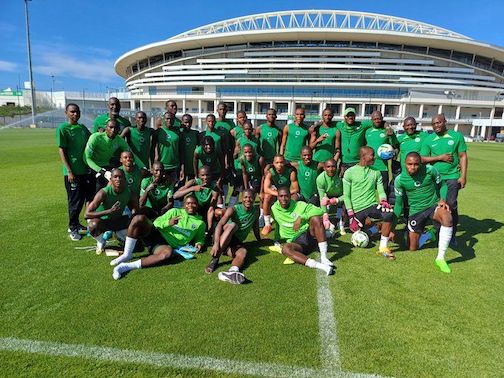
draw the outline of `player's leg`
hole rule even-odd
[[[265,225],[261,231],[262,235],[266,236],[267,235],[271,232],[272,228],[271,223],[271,206],[274,201],[277,198],[267,193],[264,193],[263,207],[264,221]]]
[[[110,262],[111,267],[132,259],[132,254],[135,248],[138,239],[148,235],[151,231],[153,226],[150,220],[146,215],[141,214],[133,217],[128,227],[127,235],[125,239],[124,252],[123,254]]]
[[[437,207],[433,215],[433,220],[437,222],[441,225],[439,233],[438,249],[438,253],[435,261],[435,265],[439,268],[441,272],[448,273],[452,272],[445,260],[445,255],[453,235],[454,228],[453,225],[453,219],[451,213],[446,208],[442,207]]]
[[[220,272],[218,275],[219,280],[236,284],[240,284],[245,283],[246,279],[245,275],[241,271],[241,270],[245,262],[247,251],[240,243],[235,244],[233,243],[227,250],[227,254],[233,259],[231,265],[232,265],[227,272]]]
[[[296,243],[286,243],[282,248],[282,254],[294,261],[296,263],[312,268],[318,269],[324,271],[328,276],[333,272],[333,268],[331,266],[320,263],[313,259],[307,257],[303,252],[303,247]]]
[[[229,223],[223,226],[223,230],[220,236],[219,243],[221,253],[226,251],[228,248],[234,232],[235,232],[238,226],[234,223]],[[209,274],[215,271],[219,262],[220,254],[217,256],[213,256],[210,262],[205,269],[205,272]]]
[[[457,229],[458,221],[458,198],[459,184],[457,180],[445,180],[448,187],[448,191],[446,201],[449,207],[451,212],[453,228],[452,237],[451,243],[456,247],[456,237],[455,239]]]
[[[332,262],[327,257],[328,244],[327,242],[325,230],[323,224],[322,218],[318,216],[312,216],[309,221],[309,233],[317,242],[321,257],[321,263],[326,264],[324,265],[334,266]]]
[[[68,176],[64,176],[64,180],[65,188],[67,193],[68,213],[69,218],[68,229],[69,237],[74,241],[80,240],[82,238],[79,232],[79,225],[80,227],[79,218],[80,212],[84,203],[84,197],[78,181],[78,176],[76,176],[74,182],[70,183],[68,180]]]
[[[378,209],[378,207],[373,205],[373,206],[369,208],[364,211],[360,212],[361,217],[365,215],[373,219],[382,219],[381,231],[381,235],[380,240],[379,249],[377,253],[385,257],[390,260],[395,260],[395,257],[393,253],[389,248],[388,245],[393,225],[394,217],[393,212],[389,212],[388,209]],[[360,219],[358,218],[360,222],[364,224],[366,218]]]
[[[147,268],[152,267],[163,264],[168,261],[171,257],[173,253],[172,248],[168,245],[158,245],[154,250],[153,254],[141,259],[131,262],[124,262],[116,266],[113,271],[113,278],[117,280],[122,277],[122,275],[129,271],[136,269]]]

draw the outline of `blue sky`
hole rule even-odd
[[[235,1],[203,0],[199,1],[123,0],[32,0],[29,4],[33,61],[35,85],[38,90],[50,90],[54,74],[54,90],[68,90],[107,91],[107,87],[116,88],[124,86],[124,80],[114,73],[113,65],[115,60],[125,52],[143,45],[165,39],[187,30],[210,23],[226,19],[250,14],[293,9],[334,9],[363,11],[397,16],[425,22],[461,33],[475,39],[504,47],[503,17],[504,11],[504,1],[500,0],[435,0],[410,1],[406,0],[358,1],[298,1],[294,0],[286,1],[273,0],[265,1]],[[0,0],[0,90],[10,87],[15,89],[17,84],[28,80],[27,58],[23,0]]]

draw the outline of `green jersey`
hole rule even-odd
[[[222,140],[222,136],[214,130],[214,131],[207,130],[202,133],[201,138],[206,137],[204,136],[209,136],[214,140],[215,144],[215,148],[217,151],[221,151],[224,152],[223,147]]]
[[[154,221],[153,224],[159,231],[170,246],[175,248],[184,246],[192,242],[195,244],[203,245],[205,240],[205,231],[206,227],[200,215],[189,215],[185,209],[179,209],[175,208],[169,210]],[[169,220],[175,217],[180,217],[175,225],[169,225]]]
[[[127,187],[120,193],[115,193],[113,186],[109,184],[102,189],[106,195],[104,200],[96,210],[98,212],[104,211],[112,208],[115,203],[118,202],[120,203],[120,210],[110,215],[106,215],[101,217],[101,219],[115,219],[121,217],[127,205],[131,198],[131,193]]]
[[[439,194],[443,200],[446,200],[447,190],[446,182],[441,180],[440,174],[433,166],[427,165],[422,165],[416,175],[412,176],[405,170],[395,178],[395,186],[396,202],[394,208],[394,212],[397,216],[401,215],[403,208],[404,198],[407,197],[410,210],[410,216],[414,215],[429,208],[433,205],[439,203]]]
[[[248,177],[249,182],[256,186],[261,184],[262,172],[261,167],[259,163],[259,158],[256,154],[250,162],[243,157],[239,158],[240,166],[240,171],[243,166]]]
[[[354,165],[345,171],[343,179],[343,184],[344,202],[347,209],[352,210],[356,213],[369,207],[378,204],[376,194],[377,191],[380,199],[381,200],[386,200],[381,174],[380,172],[370,167],[358,165]]]
[[[193,193],[197,200],[198,204],[200,207],[204,207],[210,205],[212,198],[213,193],[215,192],[215,188],[212,186],[208,187],[206,187],[201,189],[200,191],[194,192]],[[201,179],[197,178],[196,178],[194,184],[195,185],[199,185],[201,187],[202,183]]]
[[[106,133],[95,133],[90,136],[84,152],[84,161],[90,168],[97,172],[99,172],[101,168],[108,167],[111,163],[111,159],[120,155],[121,152],[131,150],[125,140],[119,136],[117,136],[112,139],[109,138]],[[138,166],[143,168],[144,166],[143,162],[133,152],[135,163]]]
[[[163,165],[165,169],[170,170],[180,167],[180,142],[179,133],[171,129],[165,128],[167,127],[163,127],[156,130],[156,141],[158,150],[159,160]]]
[[[248,211],[247,211],[242,204],[237,204],[233,206],[234,212],[230,220],[232,222],[236,224],[238,228],[237,229],[233,236],[239,240],[239,241],[244,242],[257,219],[258,219],[258,208],[254,206]]]
[[[193,164],[194,152],[199,143],[199,134],[197,130],[191,129],[188,130],[183,128],[179,135],[180,139],[180,146],[182,150],[182,155],[184,167],[184,173],[187,177],[187,175],[195,175]]]
[[[421,153],[421,149],[423,142],[428,135],[428,134],[422,131],[416,131],[413,135],[409,135],[406,133],[399,135],[398,138],[400,153],[400,159],[402,170],[405,170],[405,160],[408,153],[413,152]]]
[[[337,173],[332,177],[331,177],[324,171],[317,177],[316,182],[320,200],[325,197],[332,198],[336,197],[339,202],[343,201],[343,182]]]
[[[309,137],[309,127],[304,124],[299,125],[292,123],[287,125],[288,129],[288,134],[285,149],[285,159],[291,161],[295,161],[300,159],[301,155],[301,151],[302,147],[306,145]]]
[[[385,143],[397,147],[399,143],[395,134],[392,134],[392,136],[387,136],[387,130],[382,127],[378,128],[373,125],[373,127],[367,129],[365,133],[365,138],[368,146],[374,150],[375,156],[375,161],[371,168],[381,171],[388,171],[388,162],[381,159],[378,155],[377,151],[380,146]]]
[[[316,145],[315,150],[313,157],[314,161],[323,162],[333,158],[335,154],[335,142],[337,129],[336,126],[336,122],[331,122],[329,128],[322,124],[317,128],[316,133],[317,138],[323,135],[327,135],[325,139]]]
[[[283,171],[282,173],[278,173],[274,168],[270,168],[269,171],[271,174],[271,182],[273,186],[277,189],[284,187],[290,188],[291,184],[290,176],[292,172],[292,168],[289,166],[285,166]]]
[[[94,133],[98,132],[100,128],[105,130],[107,122],[111,119],[109,113],[106,113],[101,115],[96,118],[93,124],[93,133]],[[120,134],[125,127],[132,127],[130,121],[123,117],[119,115],[118,114],[115,118],[115,119],[119,125],[120,129]]]
[[[317,194],[317,187],[316,182],[318,173],[317,170],[318,163],[316,161],[312,161],[307,167],[302,161],[298,161],[297,171],[297,177],[301,194],[307,202],[313,195]]]
[[[222,121],[218,120],[216,121],[215,128],[216,132],[220,135],[222,139],[223,151],[228,151],[228,149],[233,147],[232,142],[232,136],[229,132],[236,127],[235,123],[232,120],[226,119]]]
[[[65,151],[66,158],[71,170],[74,175],[83,175],[87,173],[88,167],[83,158],[86,145],[91,134],[89,130],[84,125],[80,124],[72,125],[67,122],[60,125],[56,131],[56,142],[59,148],[61,148]],[[65,165],[63,165],[63,173],[66,177],[68,173]]]
[[[220,162],[219,155],[215,149],[211,154],[204,153],[202,146],[197,146],[195,150],[195,154],[197,155],[198,165],[198,169],[204,166],[209,166],[212,176],[219,175],[220,177],[221,171],[221,166]]]
[[[341,137],[341,143],[342,163],[357,163],[361,159],[359,158],[360,148],[365,145],[365,131],[373,126],[373,122],[370,120],[365,120],[363,121],[355,121],[352,125],[348,125],[345,121],[338,122],[336,127],[340,131]]]
[[[155,189],[149,191],[146,202],[144,206],[159,211],[168,204],[168,202],[172,199],[174,192],[174,184],[164,183],[166,184],[158,184]],[[141,184],[140,197],[145,193],[145,189],[153,182],[154,178],[152,177],[148,177],[141,180]]]
[[[128,188],[130,191],[132,195],[139,196],[141,187],[142,177],[142,173],[140,169],[135,165],[133,167],[133,171],[131,172],[126,171],[125,167],[123,166],[122,166],[118,168],[124,172]]]
[[[274,157],[278,152],[280,141],[280,130],[275,126],[269,126],[267,122],[260,125],[260,134],[259,141],[260,147],[263,153],[266,163],[271,163]]]
[[[302,201],[295,201],[291,200],[287,208],[283,208],[277,200],[271,207],[271,212],[272,216],[277,223],[279,228],[279,235],[281,239],[284,239],[288,242],[292,242],[299,236],[309,229],[309,219],[314,216],[322,216],[324,211],[320,208]],[[294,224],[298,217],[301,217],[301,223],[297,232],[293,228]]]
[[[141,130],[135,127],[129,129],[130,134],[129,138],[128,143],[132,152],[138,156],[142,161],[145,167],[149,167],[150,158],[151,152],[151,139],[154,132],[153,128],[145,127]]]
[[[239,144],[240,148],[239,155],[234,161],[234,166],[236,170],[240,170],[241,166],[240,159],[243,158],[243,149],[246,144],[248,144],[253,147],[254,155],[261,155],[259,144],[259,140],[254,136],[253,136],[249,139],[243,135],[240,139],[238,139]]]
[[[421,156],[438,156],[447,153],[451,154],[453,156],[453,160],[451,163],[438,161],[433,164],[440,174],[443,180],[454,179],[460,178],[459,157],[459,153],[466,152],[467,150],[463,135],[459,132],[448,130],[445,134],[441,136],[435,133],[428,136],[424,141],[421,148]]]
[[[235,125],[237,126],[233,129],[234,131],[234,136],[236,140],[237,140],[243,136],[244,136],[244,131],[242,126],[238,125]]]
[[[181,120],[175,117],[174,116],[173,124],[172,126],[174,130],[181,130],[182,125]],[[162,127],[166,128],[166,122],[163,115],[161,118],[162,122],[161,121]]]

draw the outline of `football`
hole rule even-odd
[[[379,157],[383,160],[388,160],[394,157],[394,151],[393,147],[389,144],[383,144],[377,149],[377,153]]]
[[[364,232],[359,230],[359,231],[354,232],[351,239],[352,244],[356,247],[363,248],[367,247],[368,243],[369,243],[369,239],[368,235]]]

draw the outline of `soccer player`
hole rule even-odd
[[[108,102],[109,112],[101,115],[96,118],[93,125],[93,133],[106,131],[105,130],[108,121],[112,119],[116,120],[120,128],[119,132],[120,131],[127,127],[131,127],[130,121],[120,115],[121,105],[119,100],[115,97],[111,97]]]
[[[259,141],[261,151],[265,160],[265,164],[271,164],[275,155],[277,155],[280,143],[280,136],[281,132],[275,123],[277,116],[277,112],[274,108],[267,109],[266,118],[267,122],[262,124],[255,129],[255,134]]]
[[[435,133],[431,134],[425,139],[421,149],[422,163],[431,164],[437,169],[441,176],[442,180],[446,181],[448,192],[446,201],[451,212],[453,220],[453,228],[452,245],[456,247],[456,242],[455,235],[457,230],[458,220],[458,191],[465,187],[467,179],[467,168],[468,164],[466,144],[463,135],[459,132],[447,129],[445,116],[441,113],[432,118],[432,126]]]
[[[297,170],[297,176],[300,192],[299,200],[319,206],[320,202],[317,190],[316,182],[318,174],[318,162],[313,160],[313,155],[312,148],[307,145],[302,147],[301,152],[301,160],[291,163]]]
[[[408,117],[404,119],[403,124],[404,133],[398,136],[399,147],[400,155],[400,161],[402,170],[406,169],[405,168],[405,160],[407,155],[411,152],[415,152],[420,153],[423,141],[425,140],[428,135],[425,131],[417,130],[417,123],[414,117]]]
[[[79,219],[79,215],[85,202],[92,201],[95,191],[95,178],[83,158],[83,156],[86,144],[91,134],[87,128],[83,125],[78,123],[80,116],[80,111],[79,106],[73,103],[69,103],[64,110],[67,117],[67,121],[61,124],[56,131],[56,142],[58,146],[59,155],[63,166],[64,183],[67,194],[68,210],[69,221],[68,226],[68,232],[71,240],[76,241],[81,239],[80,232],[87,232],[87,228],[80,224]]]
[[[280,154],[285,156],[285,159],[290,162],[299,160],[301,156],[301,149],[310,139],[310,134],[314,131],[304,123],[305,115],[305,111],[302,107],[295,110],[295,117],[294,122],[285,126],[282,132],[282,140],[280,148]]]
[[[130,151],[123,151],[120,156],[120,161],[121,165],[119,168],[124,172],[127,186],[131,193],[137,197],[139,197],[143,174],[142,170],[135,164],[133,153]]]
[[[264,169],[264,158],[255,153],[255,152],[251,144],[245,144],[243,147],[243,153],[238,160],[239,164],[237,179],[235,182],[235,187],[241,192],[244,188],[254,190],[254,193],[259,193],[261,189],[262,178]]]
[[[391,260],[396,260],[393,252],[388,248],[388,244],[394,217],[391,207],[387,201],[380,172],[371,168],[375,159],[374,152],[372,148],[365,146],[360,148],[360,159],[358,164],[347,169],[343,177],[343,185],[344,201],[349,219],[350,229],[354,232],[361,228],[366,223],[366,218],[379,219],[383,221],[381,229],[381,239],[378,253]],[[380,202],[376,198],[377,191]]]
[[[110,168],[119,166],[119,161],[120,153],[124,151],[129,151],[130,149],[126,141],[119,136],[119,126],[117,121],[115,119],[107,121],[105,132],[101,133],[95,133],[91,135],[86,145],[84,153],[84,160],[87,165],[96,172],[97,179],[96,184],[97,190],[105,186],[108,182],[111,173]],[[134,154],[135,163],[142,169],[147,169],[141,160]]]
[[[224,253],[233,259],[230,268],[227,272],[220,272],[218,275],[219,280],[236,284],[241,284],[246,281],[246,277],[241,271],[246,259],[247,251],[244,244],[249,232],[253,229],[255,237],[259,242],[260,238],[258,223],[259,214],[258,210],[254,205],[255,194],[252,190],[247,189],[243,192],[242,199],[242,203],[228,208],[216,226],[214,237],[214,244],[211,250],[212,259],[205,269],[206,273],[210,274],[217,268],[220,256]]]
[[[343,191],[343,183],[337,172],[337,164],[335,159],[329,159],[324,164],[324,171],[317,176],[316,183],[321,206],[325,212],[323,216],[323,224],[326,229],[330,229],[331,225],[328,212],[331,206],[339,206],[338,211],[339,224],[340,234],[345,235],[346,233],[344,227],[342,203],[344,202]]]
[[[287,242],[281,249],[282,254],[297,263],[312,268],[320,269],[328,275],[333,274],[333,264],[327,257],[327,253],[328,245],[321,217],[323,212],[320,208],[302,201],[295,201],[291,199],[291,192],[289,188],[285,187],[278,188],[278,199],[273,205],[271,209],[273,217],[277,223],[279,228],[279,235],[281,239],[285,239]],[[315,250],[318,245],[321,257],[321,263],[305,256]]]
[[[215,127],[216,121],[216,117],[212,114],[208,114],[206,117],[206,122],[207,126],[206,130],[200,133],[200,146],[202,143],[202,141],[205,136],[209,136],[214,140],[216,149],[221,152],[223,156],[225,155],[224,144],[221,135],[217,132]]]
[[[333,120],[334,112],[331,108],[325,108],[322,114],[322,123],[316,125],[310,139],[310,147],[315,151],[313,159],[323,165],[323,163],[330,159],[338,160],[340,154],[336,155],[339,150],[336,150],[336,135],[337,131],[336,124]]]
[[[278,196],[278,188],[283,187],[290,188],[290,192],[297,200],[299,191],[299,185],[297,179],[296,170],[291,165],[287,165],[283,155],[275,155],[273,162],[273,166],[266,170],[263,186],[264,195],[263,196],[263,212],[265,225],[262,231],[261,230],[262,235],[267,235],[272,231],[271,220],[271,206]]]
[[[111,170],[111,177],[109,185],[98,191],[94,198],[89,204],[85,212],[85,217],[88,221],[89,232],[97,242],[96,254],[100,254],[104,251],[106,242],[102,235],[106,231],[116,231],[120,240],[124,236],[130,220],[129,216],[123,215],[126,205],[134,215],[138,210],[138,197],[131,194],[127,187],[124,172],[119,169],[115,168]]]
[[[155,149],[154,160],[161,162],[163,164],[166,174],[169,175],[172,181],[177,181],[180,175],[179,168],[180,170],[180,163],[183,157],[181,155],[181,146],[179,127],[174,125],[174,118],[172,114],[168,112],[169,116],[165,125],[155,131],[154,142]]]
[[[435,264],[441,272],[448,273],[452,272],[445,260],[445,255],[452,237],[453,228],[452,225],[452,218],[449,207],[446,202],[448,188],[446,182],[441,180],[441,176],[435,167],[421,164],[421,156],[416,152],[409,152],[405,158],[405,170],[395,178],[396,203],[394,209],[395,216],[399,217],[402,212],[403,198],[407,196],[410,207],[410,214],[407,223],[407,228],[409,232],[409,249],[413,251],[418,249],[420,236],[425,227],[426,222],[430,219],[440,225],[438,251]]]
[[[360,159],[360,148],[365,145],[365,131],[370,128],[373,126],[372,120],[356,121],[356,112],[354,108],[349,107],[344,110],[344,120],[337,123],[338,132],[336,136],[336,152],[339,148],[341,152],[341,158],[340,175],[343,176],[345,170],[357,164]]]
[[[211,179],[214,184],[221,190],[221,184],[225,173],[224,166],[224,157],[220,152],[216,150],[215,145],[213,138],[209,136],[205,136],[202,141],[202,144],[195,149],[193,160],[193,168],[196,173],[202,166],[206,166],[210,167],[211,171]]]
[[[182,126],[180,134],[181,146],[181,150],[182,160],[180,179],[184,182],[191,179],[195,178],[195,173],[193,164],[194,152],[199,142],[199,132],[191,128],[192,127],[193,117],[187,113],[182,116]]]
[[[173,254],[173,248],[182,247],[190,243],[195,243],[196,251],[200,253],[204,244],[205,234],[205,224],[197,212],[198,205],[196,200],[192,195],[185,198],[183,209],[171,209],[163,215],[152,222],[144,215],[138,215],[133,218],[128,229],[123,255],[111,261],[112,266],[116,265],[112,275],[115,280],[119,279],[127,272],[136,269],[154,267],[165,263],[170,259]],[[149,250],[150,255],[144,258],[131,262],[124,262],[131,259],[137,240],[141,238]]]
[[[233,173],[233,152],[234,140],[230,132],[230,131],[236,127],[235,123],[231,120],[226,118],[228,110],[227,104],[220,102],[217,107],[218,118],[215,127],[218,134],[221,135],[222,140],[223,152],[225,160],[225,165],[227,173],[223,179],[222,186],[224,199],[226,199],[229,188],[229,183],[234,181]]]
[[[173,100],[168,100],[165,104],[165,110],[166,110],[165,114],[168,113],[170,114],[170,118],[174,119],[171,123],[171,127],[176,130],[177,129],[181,126],[181,122],[176,116],[178,109],[177,103]],[[155,124],[155,128],[158,129],[162,127],[166,127],[166,118],[164,114],[163,117],[157,118]]]
[[[242,110],[237,113],[236,123],[236,127],[230,130],[230,133],[232,137],[236,140],[238,140],[242,135],[243,137],[243,132],[244,124],[249,120],[245,111]]]
[[[162,163],[155,160],[151,168],[151,172],[152,176],[144,178],[141,183],[141,187],[139,205],[145,215],[150,219],[154,219],[163,214],[173,207],[173,200],[175,183],[166,172]]]
[[[135,121],[136,127],[125,127],[121,134],[121,137],[126,140],[132,152],[136,154],[142,161],[145,167],[150,167],[150,162],[152,154],[152,139],[154,131],[153,129],[146,126],[147,122],[147,118],[146,113],[142,111],[138,111],[135,116]]]
[[[383,118],[382,113],[378,111],[374,111],[371,115],[371,119],[373,124],[372,127],[368,128],[365,133],[365,138],[368,146],[374,150],[375,157],[375,161],[371,168],[380,171],[385,192],[388,198],[389,190],[389,173],[388,162],[380,158],[377,153],[378,148],[383,144],[389,144],[397,150],[399,143],[391,127],[387,125]]]

